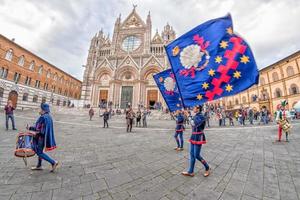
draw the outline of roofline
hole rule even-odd
[[[69,74],[61,69],[50,63],[44,59],[38,56],[34,53],[14,42],[9,39],[0,33],[0,37],[4,38],[7,41],[13,44],[14,45],[15,45],[23,50],[24,50],[28,53],[36,57],[49,65],[55,69],[65,74],[66,75],[67,75],[79,82],[82,83],[82,81],[74,77],[73,75]]]
[[[259,70],[260,72],[263,71],[268,70],[270,68],[283,63],[284,62],[285,62],[290,59],[298,55],[299,54],[300,56],[300,50],[297,51],[286,57],[282,59],[281,59],[278,61],[270,65]]]

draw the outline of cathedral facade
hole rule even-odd
[[[134,109],[141,105],[151,107],[158,102],[164,102],[154,81],[152,75],[161,71],[169,67],[168,60],[163,46],[175,39],[175,32],[169,24],[165,26],[160,34],[157,29],[154,35],[152,35],[152,25],[150,11],[145,21],[143,21],[136,11],[135,6],[131,12],[123,21],[120,15],[115,22],[112,38],[104,35],[102,29],[92,38],[85,68],[82,87],[81,98],[85,105],[97,106],[109,103],[116,108],[124,108],[130,104]]]

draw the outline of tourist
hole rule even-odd
[[[198,160],[204,165],[205,169],[204,177],[206,177],[210,175],[210,168],[206,161],[202,158],[200,154],[201,152],[202,144],[206,144],[206,141],[205,136],[203,131],[205,127],[205,117],[201,114],[202,108],[203,107],[199,105],[194,107],[194,113],[196,113],[194,117],[190,116],[189,117],[190,122],[192,126],[192,134],[189,141],[190,143],[190,159],[189,170],[186,172],[182,172],[182,175],[187,176],[193,177],[194,175],[194,168],[196,159]],[[184,114],[188,115],[188,111]]]
[[[223,122],[222,117],[222,115],[220,111],[218,109],[216,116],[218,120],[219,124],[220,128],[221,127]]]
[[[132,128],[133,122],[135,115],[134,117],[134,113],[131,107],[129,107],[129,108],[126,112],[127,129],[127,132],[132,132]]]
[[[143,125],[141,126],[145,128],[146,126],[147,128],[147,117],[148,113],[146,109],[145,108],[142,114],[142,119]]]
[[[249,109],[248,116],[250,124],[253,125],[254,113],[251,107]]]
[[[93,115],[94,117],[94,111],[92,107],[89,109],[89,114],[90,120],[91,122]]]
[[[11,100],[9,100],[8,99],[7,104],[4,109],[5,110],[6,118],[6,129],[7,131],[9,127],[8,124],[9,119],[11,120],[12,126],[12,130],[17,130],[15,126],[14,116],[14,112],[15,108],[14,108]]]
[[[141,127],[141,116],[142,114],[140,108],[139,108],[136,114],[136,127],[139,127],[137,126]]]
[[[108,128],[109,127],[108,122],[110,114],[107,109],[108,108],[106,108],[102,116],[103,116],[103,119],[104,123],[103,128],[106,128],[104,127]]]
[[[53,122],[52,118],[50,114],[50,108],[48,104],[44,103],[41,106],[40,116],[36,122],[35,125],[30,127],[29,130],[36,132],[36,133],[34,137],[34,150],[36,153],[38,157],[38,162],[36,167],[33,167],[30,169],[35,170],[42,170],[42,161],[43,159],[50,163],[52,166],[51,172],[54,172],[57,167],[59,163],[59,162],[52,159],[51,157],[44,153],[44,147],[46,151],[50,151],[56,148],[56,146],[54,134]]]
[[[226,126],[226,114],[224,109],[221,110],[222,120],[222,125],[225,126]]]
[[[206,120],[206,123],[207,127],[210,127],[210,113],[208,108],[207,107],[204,113],[204,116]]]
[[[176,146],[175,150],[180,151],[184,150],[183,149],[183,142],[184,144],[183,138],[184,124],[183,126],[184,120],[184,115],[183,115],[181,110],[177,110],[176,113],[175,118],[176,116],[176,125],[174,138],[175,138],[177,144],[177,148]]]
[[[234,126],[233,117],[233,112],[229,112],[228,116],[229,120],[229,122],[230,126]]]

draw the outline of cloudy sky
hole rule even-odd
[[[138,4],[137,10],[141,17],[145,20],[149,10],[151,12],[153,32],[158,29],[160,33],[166,22],[173,26],[178,36],[199,24],[211,19],[226,15],[228,13],[232,14],[235,30],[246,39],[251,46],[260,69],[269,65],[300,49],[300,41],[299,37],[300,31],[300,0],[251,0],[247,1],[233,0],[123,0],[7,0],[0,0],[0,33],[9,38],[15,38],[17,43],[35,53],[46,60],[82,80],[83,69],[82,65],[86,64],[87,53],[92,36],[102,28],[105,33],[112,35],[115,20],[121,12],[123,21],[132,10],[132,4]]]

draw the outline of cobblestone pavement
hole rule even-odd
[[[186,142],[184,152],[173,151],[175,144],[173,137],[174,121],[149,121],[149,128],[134,128],[133,133],[126,133],[123,120],[113,118],[110,122],[112,128],[102,129],[102,120],[96,116],[93,121],[86,121],[87,116],[79,115],[66,116],[67,112],[54,115],[55,122],[56,137],[59,148],[49,154],[61,162],[61,166],[56,173],[49,173],[49,164],[44,162],[44,170],[31,172],[28,167],[35,165],[37,158],[29,158],[29,166],[26,168],[22,160],[13,156],[17,132],[7,131],[1,125],[0,132],[0,199],[32,200],[91,199],[128,199],[133,200],[140,199],[144,200],[169,199],[206,199],[210,200],[219,199],[265,200],[278,199],[291,200],[300,198],[300,124],[294,124],[293,133],[290,137],[290,142],[274,143],[276,136],[276,127],[272,125],[259,127],[211,128],[206,131],[208,143],[204,146],[202,154],[212,168],[212,175],[204,179],[202,165],[197,161],[196,166],[196,175],[192,178],[179,175],[188,165],[188,145]],[[29,122],[33,122],[34,113],[26,112],[19,112],[16,117],[17,128],[21,129]],[[190,134],[189,128],[185,134],[185,141]],[[0,120],[4,125],[4,118],[1,112]]]

